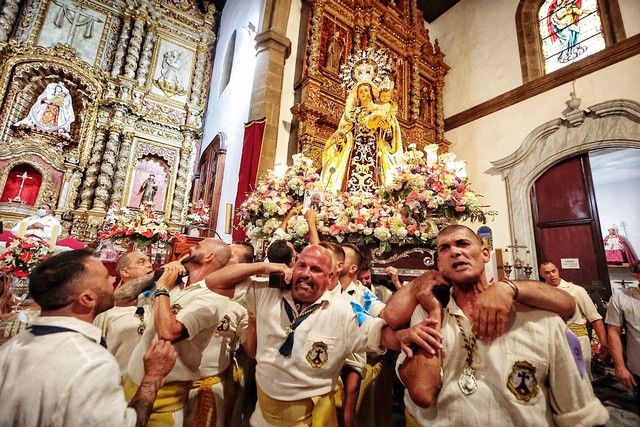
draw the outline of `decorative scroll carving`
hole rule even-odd
[[[6,0],[0,12],[0,41],[7,41],[15,23],[20,5],[20,1],[16,0]]]
[[[136,151],[134,155],[135,159],[139,159],[146,156],[151,155],[159,156],[165,160],[170,167],[174,166],[176,155],[176,150],[167,148],[152,144],[144,143],[142,142],[137,145]]]

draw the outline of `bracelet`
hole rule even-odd
[[[155,290],[154,294],[154,298],[156,298],[160,296],[163,296],[170,297],[169,291],[165,288],[159,287]]]
[[[514,294],[514,301],[517,301],[519,293],[519,291],[517,287],[512,281],[507,279],[500,280],[509,285],[512,290],[513,290]]]

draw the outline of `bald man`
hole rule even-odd
[[[134,350],[127,368],[127,376],[124,381],[126,396],[130,397],[142,378],[143,368],[142,356],[152,341],[157,337],[174,343],[178,355],[175,366],[167,376],[160,394],[164,398],[155,400],[151,421],[163,425],[183,425],[184,416],[183,411],[192,381],[200,378],[200,365],[203,354],[220,321],[220,312],[226,307],[226,299],[208,290],[203,279],[227,263],[230,257],[230,251],[227,244],[219,240],[206,238],[191,247],[186,258],[165,265],[163,276],[157,281],[149,314],[149,321],[139,343]],[[183,280],[177,281],[179,275],[187,275]]]
[[[148,317],[148,310],[145,310],[143,301],[138,306],[138,297],[116,300],[114,307],[98,315],[92,323],[102,330],[102,334],[107,343],[107,348],[115,357],[118,363],[122,377],[126,376],[126,368],[134,348],[138,343],[144,331]],[[153,270],[149,257],[140,251],[133,251],[121,256],[116,265],[116,271],[121,280],[118,288],[129,282],[150,274]]]

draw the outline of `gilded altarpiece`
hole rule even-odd
[[[444,61],[444,55],[440,50],[437,40],[432,43],[415,0],[407,0],[394,2],[375,0],[312,0],[308,2],[308,20],[306,26],[305,61],[303,65],[298,90],[300,101],[291,109],[298,124],[298,150],[313,159],[316,165],[321,166],[320,157],[326,141],[336,129],[345,105],[346,93],[339,76],[341,66],[345,64],[352,53],[370,48],[381,48],[386,51],[391,67],[391,79],[395,84],[394,101],[398,103],[398,118],[402,131],[404,146],[414,143],[419,147],[434,143],[439,145],[441,151],[446,151],[449,144],[444,135],[443,94],[444,78],[449,68]]]
[[[0,203],[0,216],[8,228],[23,217],[34,213],[38,203],[49,202],[68,233],[87,241],[95,238],[105,213],[114,204],[138,209],[141,183],[155,170],[161,180],[153,208],[177,225],[183,220],[188,205],[196,145],[201,137],[202,121],[211,72],[216,10],[211,4],[204,13],[193,0],[121,0],[110,2],[87,0],[6,0],[0,8],[0,105],[0,189],[4,189],[12,170],[35,170],[41,177],[35,203],[27,204],[17,195]],[[23,174],[22,183],[29,182],[28,174]]]

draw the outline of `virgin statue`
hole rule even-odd
[[[57,132],[67,134],[70,132],[70,125],[75,121],[75,115],[73,109],[71,96],[68,90],[62,82],[48,84],[43,92],[37,99],[31,108],[27,116],[15,124],[17,126],[23,125],[29,127],[36,128],[51,132]]]
[[[393,85],[387,78],[382,85],[382,90],[372,80],[364,79],[354,83],[347,97],[344,110],[337,129],[326,142],[322,155],[322,165],[321,180],[325,191],[336,192],[340,191],[373,193],[376,189],[383,185],[387,186],[392,182],[396,167],[403,151],[400,127],[397,120],[397,104],[390,99]]]

